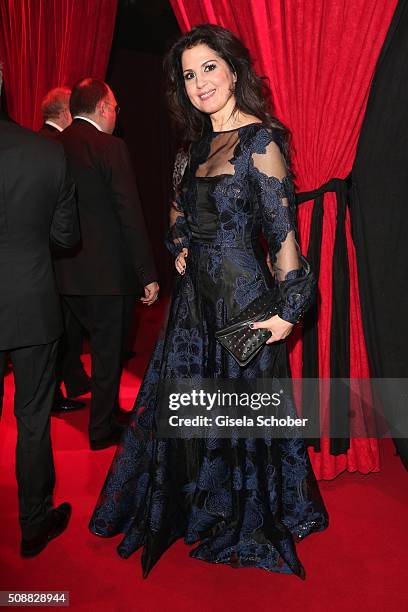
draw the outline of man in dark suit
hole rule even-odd
[[[90,347],[92,362],[91,391],[92,396],[89,429],[90,447],[95,451],[118,443],[121,432],[114,418],[114,412],[117,405],[120,379],[127,296],[139,294],[144,287],[144,296],[140,299],[146,304],[151,305],[158,297],[157,275],[147,235],[134,175],[128,151],[124,141],[111,135],[114,130],[118,108],[113,92],[104,82],[88,78],[77,83],[72,90],[70,105],[73,122],[60,136],[77,188],[82,244],[69,255],[64,255],[55,262],[59,289],[69,306],[90,335]]]
[[[67,412],[85,407],[85,403],[71,398],[90,392],[90,381],[83,367],[81,358],[83,339],[83,330],[80,324],[69,308],[63,302],[64,334],[60,342],[57,364],[57,380],[56,395],[53,407],[52,413]],[[44,119],[44,123],[39,133],[52,140],[56,140],[62,131],[72,123],[72,119],[69,107],[71,89],[64,87],[58,87],[50,90],[45,96],[41,104],[41,111]],[[64,397],[61,387],[62,380],[64,382],[68,397]]]
[[[9,353],[13,365],[15,381],[14,409],[17,420],[18,437],[16,452],[16,470],[19,500],[19,516],[22,533],[21,552],[22,556],[34,556],[66,528],[72,507],[65,503],[53,509],[54,468],[50,434],[50,416],[55,390],[55,364],[58,340],[63,331],[60,302],[56,286],[50,250],[50,240],[60,247],[71,247],[79,241],[79,228],[72,180],[68,177],[66,163],[62,147],[10,122],[0,121],[0,363]]]

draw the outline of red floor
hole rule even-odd
[[[67,500],[73,504],[73,515],[68,530],[39,556],[28,561],[19,557],[19,532],[17,520],[17,502],[14,472],[15,423],[12,413],[13,380],[10,374],[6,380],[6,395],[0,431],[0,479],[1,493],[0,516],[0,590],[61,590],[70,592],[71,607],[75,610],[122,611],[222,611],[254,609],[272,611],[375,611],[404,612],[408,610],[407,567],[408,476],[395,456],[390,441],[382,442],[382,472],[369,475],[344,473],[333,481],[319,483],[330,514],[331,525],[325,533],[313,535],[298,545],[298,552],[308,574],[305,583],[293,576],[270,574],[262,570],[245,569],[235,570],[228,567],[211,565],[189,558],[187,546],[179,541],[165,554],[146,580],[141,578],[140,551],[125,561],[116,556],[115,545],[118,539],[104,540],[91,535],[87,529],[87,524],[113,454],[113,449],[92,453],[88,448],[86,433],[88,410],[53,419],[53,439],[57,474],[56,503]],[[142,329],[143,341],[136,341],[137,356],[125,372],[121,388],[121,404],[128,409],[132,406],[144,367],[152,347],[160,314],[159,307],[153,307],[145,313]]]

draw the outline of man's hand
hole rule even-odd
[[[284,339],[290,334],[294,326],[295,325],[285,320],[280,318],[278,315],[274,315],[274,316],[267,320],[266,321],[258,322],[251,324],[251,329],[266,329],[272,333],[271,337],[267,340],[266,344],[270,344]]]
[[[187,248],[183,248],[182,250],[175,260],[175,266],[177,271],[182,275],[184,275],[186,270],[186,260],[188,256],[188,250]]]
[[[157,282],[152,282],[145,286],[144,289],[145,297],[140,298],[143,303],[148,305],[149,306],[153,304],[158,298],[159,290],[159,286]]]

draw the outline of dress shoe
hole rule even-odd
[[[70,504],[65,502],[50,512],[50,516],[46,526],[34,539],[22,539],[20,552],[23,557],[32,557],[38,555],[47,545],[51,540],[63,533],[67,526],[71,515],[72,509]]]
[[[80,402],[82,401],[74,400],[63,396],[55,399],[54,404],[52,408],[51,413],[64,413],[78,410],[83,408],[86,406],[85,402]]]
[[[85,372],[77,381],[74,385],[67,384],[64,380],[67,394],[70,397],[77,397],[89,393],[91,390],[91,379]]]
[[[119,444],[123,431],[123,427],[116,426],[108,436],[104,438],[97,440],[90,440],[90,449],[95,451],[98,450],[102,450],[113,446],[117,446]]]

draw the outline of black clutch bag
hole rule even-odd
[[[231,354],[241,367],[246,366],[255,356],[260,350],[266,341],[271,335],[269,331],[264,329],[251,329],[249,326],[251,322],[257,322],[267,320],[278,313],[279,300],[277,291],[259,297],[250,304],[236,316],[229,320],[227,325],[223,328],[217,331],[215,335],[220,344]]]

